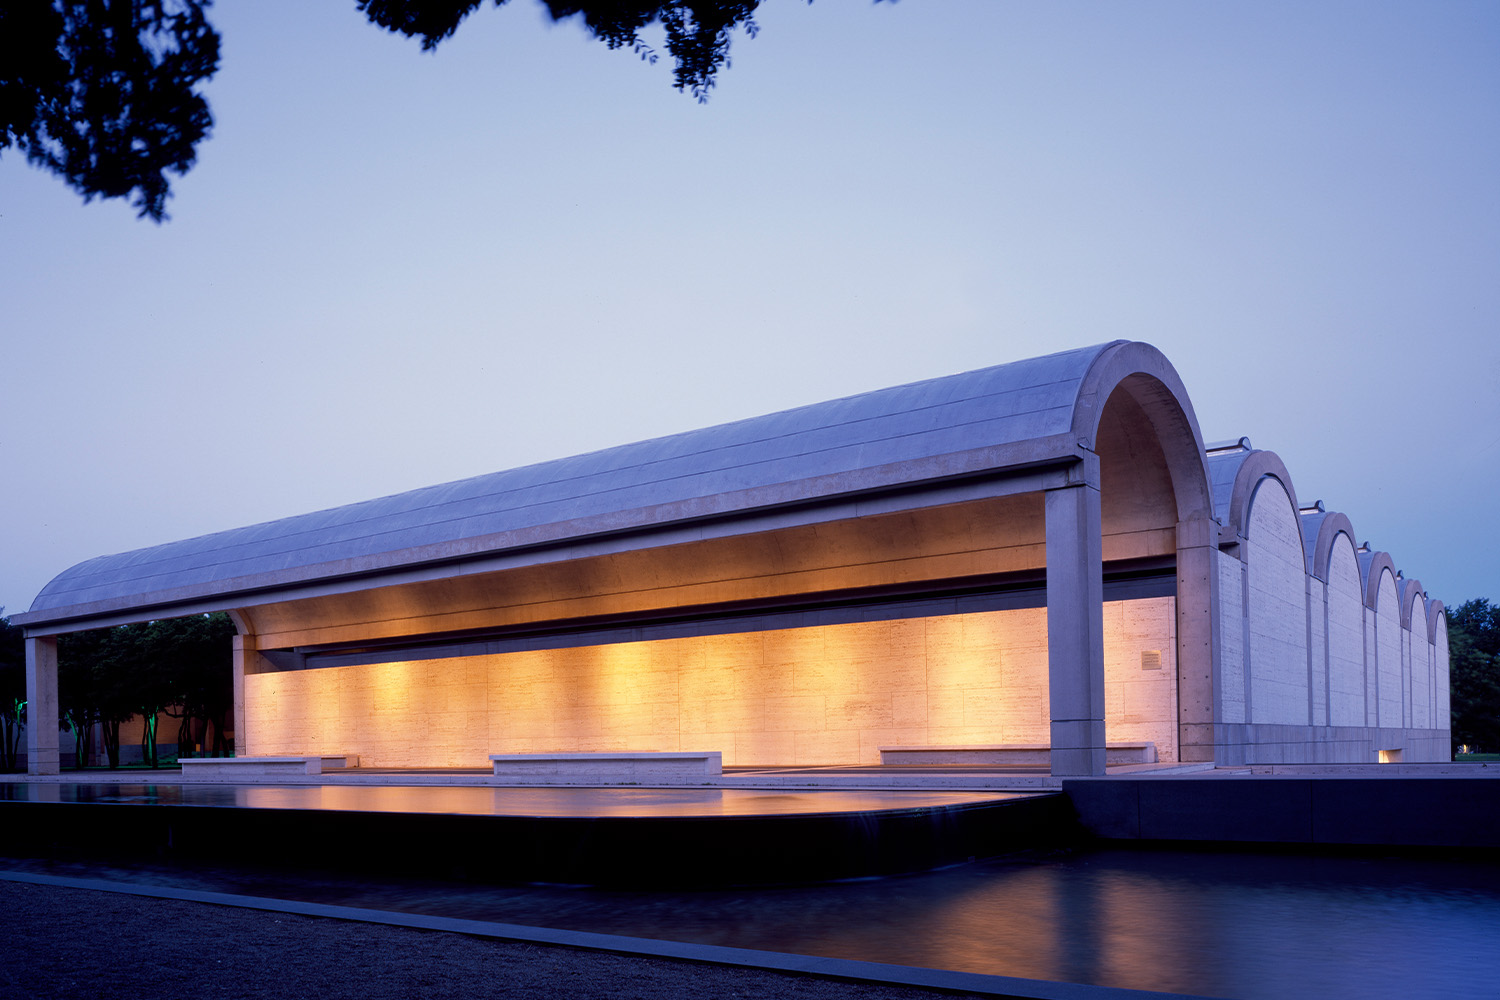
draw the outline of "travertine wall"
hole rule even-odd
[[[1409,694],[1409,712],[1412,728],[1433,728],[1432,693],[1431,645],[1427,640],[1426,615],[1419,599],[1413,611],[1410,630],[1403,630],[1408,664],[1406,675]]]
[[[249,753],[358,753],[367,766],[485,766],[488,753],[608,750],[720,750],[729,765],[878,763],[880,745],[1046,743],[1049,738],[1046,609],[1028,609],[385,664],[248,675],[246,681]],[[1153,740],[1163,759],[1176,759],[1175,601],[1159,598],[1105,604],[1107,726],[1110,740]]]
[[[1327,667],[1328,663],[1327,622],[1325,615],[1326,596],[1323,584],[1312,576],[1305,576],[1308,635],[1308,665],[1307,676],[1310,687],[1309,722],[1314,725],[1326,725],[1329,713],[1329,688],[1331,679]]]
[[[1176,600],[1171,597],[1108,603],[1104,604],[1106,728],[1106,739],[1113,742],[1149,741],[1155,743],[1160,761],[1177,761],[1177,667],[1175,633]]]
[[[1266,762],[1374,762],[1377,751],[1401,749],[1405,760],[1447,760],[1447,658],[1445,634],[1429,643],[1424,602],[1419,597],[1409,630],[1401,627],[1399,589],[1388,563],[1376,558],[1376,608],[1365,606],[1365,588],[1353,540],[1340,531],[1329,550],[1326,583],[1308,572],[1288,492],[1267,476],[1254,494],[1238,559],[1228,551],[1219,553],[1220,646],[1216,759],[1223,764]]]
[[[1219,571],[1219,603],[1218,612],[1221,642],[1220,671],[1215,681],[1217,703],[1216,722],[1238,724],[1246,722],[1246,656],[1249,620],[1245,605],[1245,563],[1221,552],[1216,554]]]
[[[1246,549],[1250,679],[1248,720],[1260,723],[1307,724],[1309,719],[1306,577],[1300,526],[1289,495],[1279,482],[1269,477],[1262,479],[1252,502],[1245,545]]]
[[[1330,556],[1327,588],[1328,664],[1330,695],[1328,724],[1335,726],[1365,726],[1364,644],[1363,629],[1364,610],[1358,562],[1353,543],[1347,534],[1340,533],[1334,543]]]
[[[1450,728],[1451,723],[1450,688],[1450,666],[1446,615],[1439,614],[1434,627],[1434,685],[1437,695],[1435,701],[1435,728],[1446,730]]]
[[[1402,635],[1398,594],[1393,573],[1383,569],[1378,590],[1377,601],[1372,617],[1375,624],[1375,641],[1374,652],[1377,681],[1378,716],[1375,724],[1385,728],[1400,727],[1404,725],[1402,690]]]

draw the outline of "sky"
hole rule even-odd
[[[210,16],[223,35],[222,68],[205,89],[216,124],[157,227],[120,201],[89,203],[7,150],[0,172],[0,607],[20,613],[52,577],[81,560],[893,385],[1122,338],[1154,343],[1182,375],[1206,441],[1245,436],[1282,457],[1301,501],[1322,500],[1446,605],[1500,596],[1494,506],[1500,484],[1500,3],[1265,0],[1256,3],[767,0],[705,105],[671,88],[671,68],[591,41],[578,23],[552,24],[531,0],[480,10],[434,53],[369,25],[349,3],[221,0]]]

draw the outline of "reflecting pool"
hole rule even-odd
[[[486,886],[410,880],[370,883],[350,877],[217,868],[106,870],[97,866],[82,874],[365,907],[1078,983],[1245,998],[1386,998],[1495,996],[1500,978],[1500,865],[1460,860],[1141,850],[1099,850],[980,862],[920,875],[805,886],[661,893],[550,886]]]

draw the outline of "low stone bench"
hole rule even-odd
[[[1045,744],[995,744],[997,745],[907,746],[879,747],[882,765],[1050,765],[1051,746]],[[1112,765],[1157,763],[1157,756],[1154,743],[1106,743],[1106,763]]]
[[[722,774],[722,752],[605,752],[490,754],[495,776],[513,784],[614,785],[626,784],[653,785],[708,783]]]
[[[315,775],[330,769],[358,766],[358,755],[317,755],[313,756],[257,756],[214,758],[186,758],[178,760],[184,775],[224,777],[251,777],[284,774]]]

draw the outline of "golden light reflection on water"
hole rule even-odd
[[[1500,950],[1493,948],[1493,929],[1500,924],[1500,867],[1475,863],[1244,854],[1108,851],[1021,862],[990,862],[922,875],[768,891],[738,890],[690,895],[593,892],[512,897],[490,917],[551,926],[1063,982],[1261,1000],[1308,998],[1407,1000],[1414,997],[1479,996],[1500,977]]]

